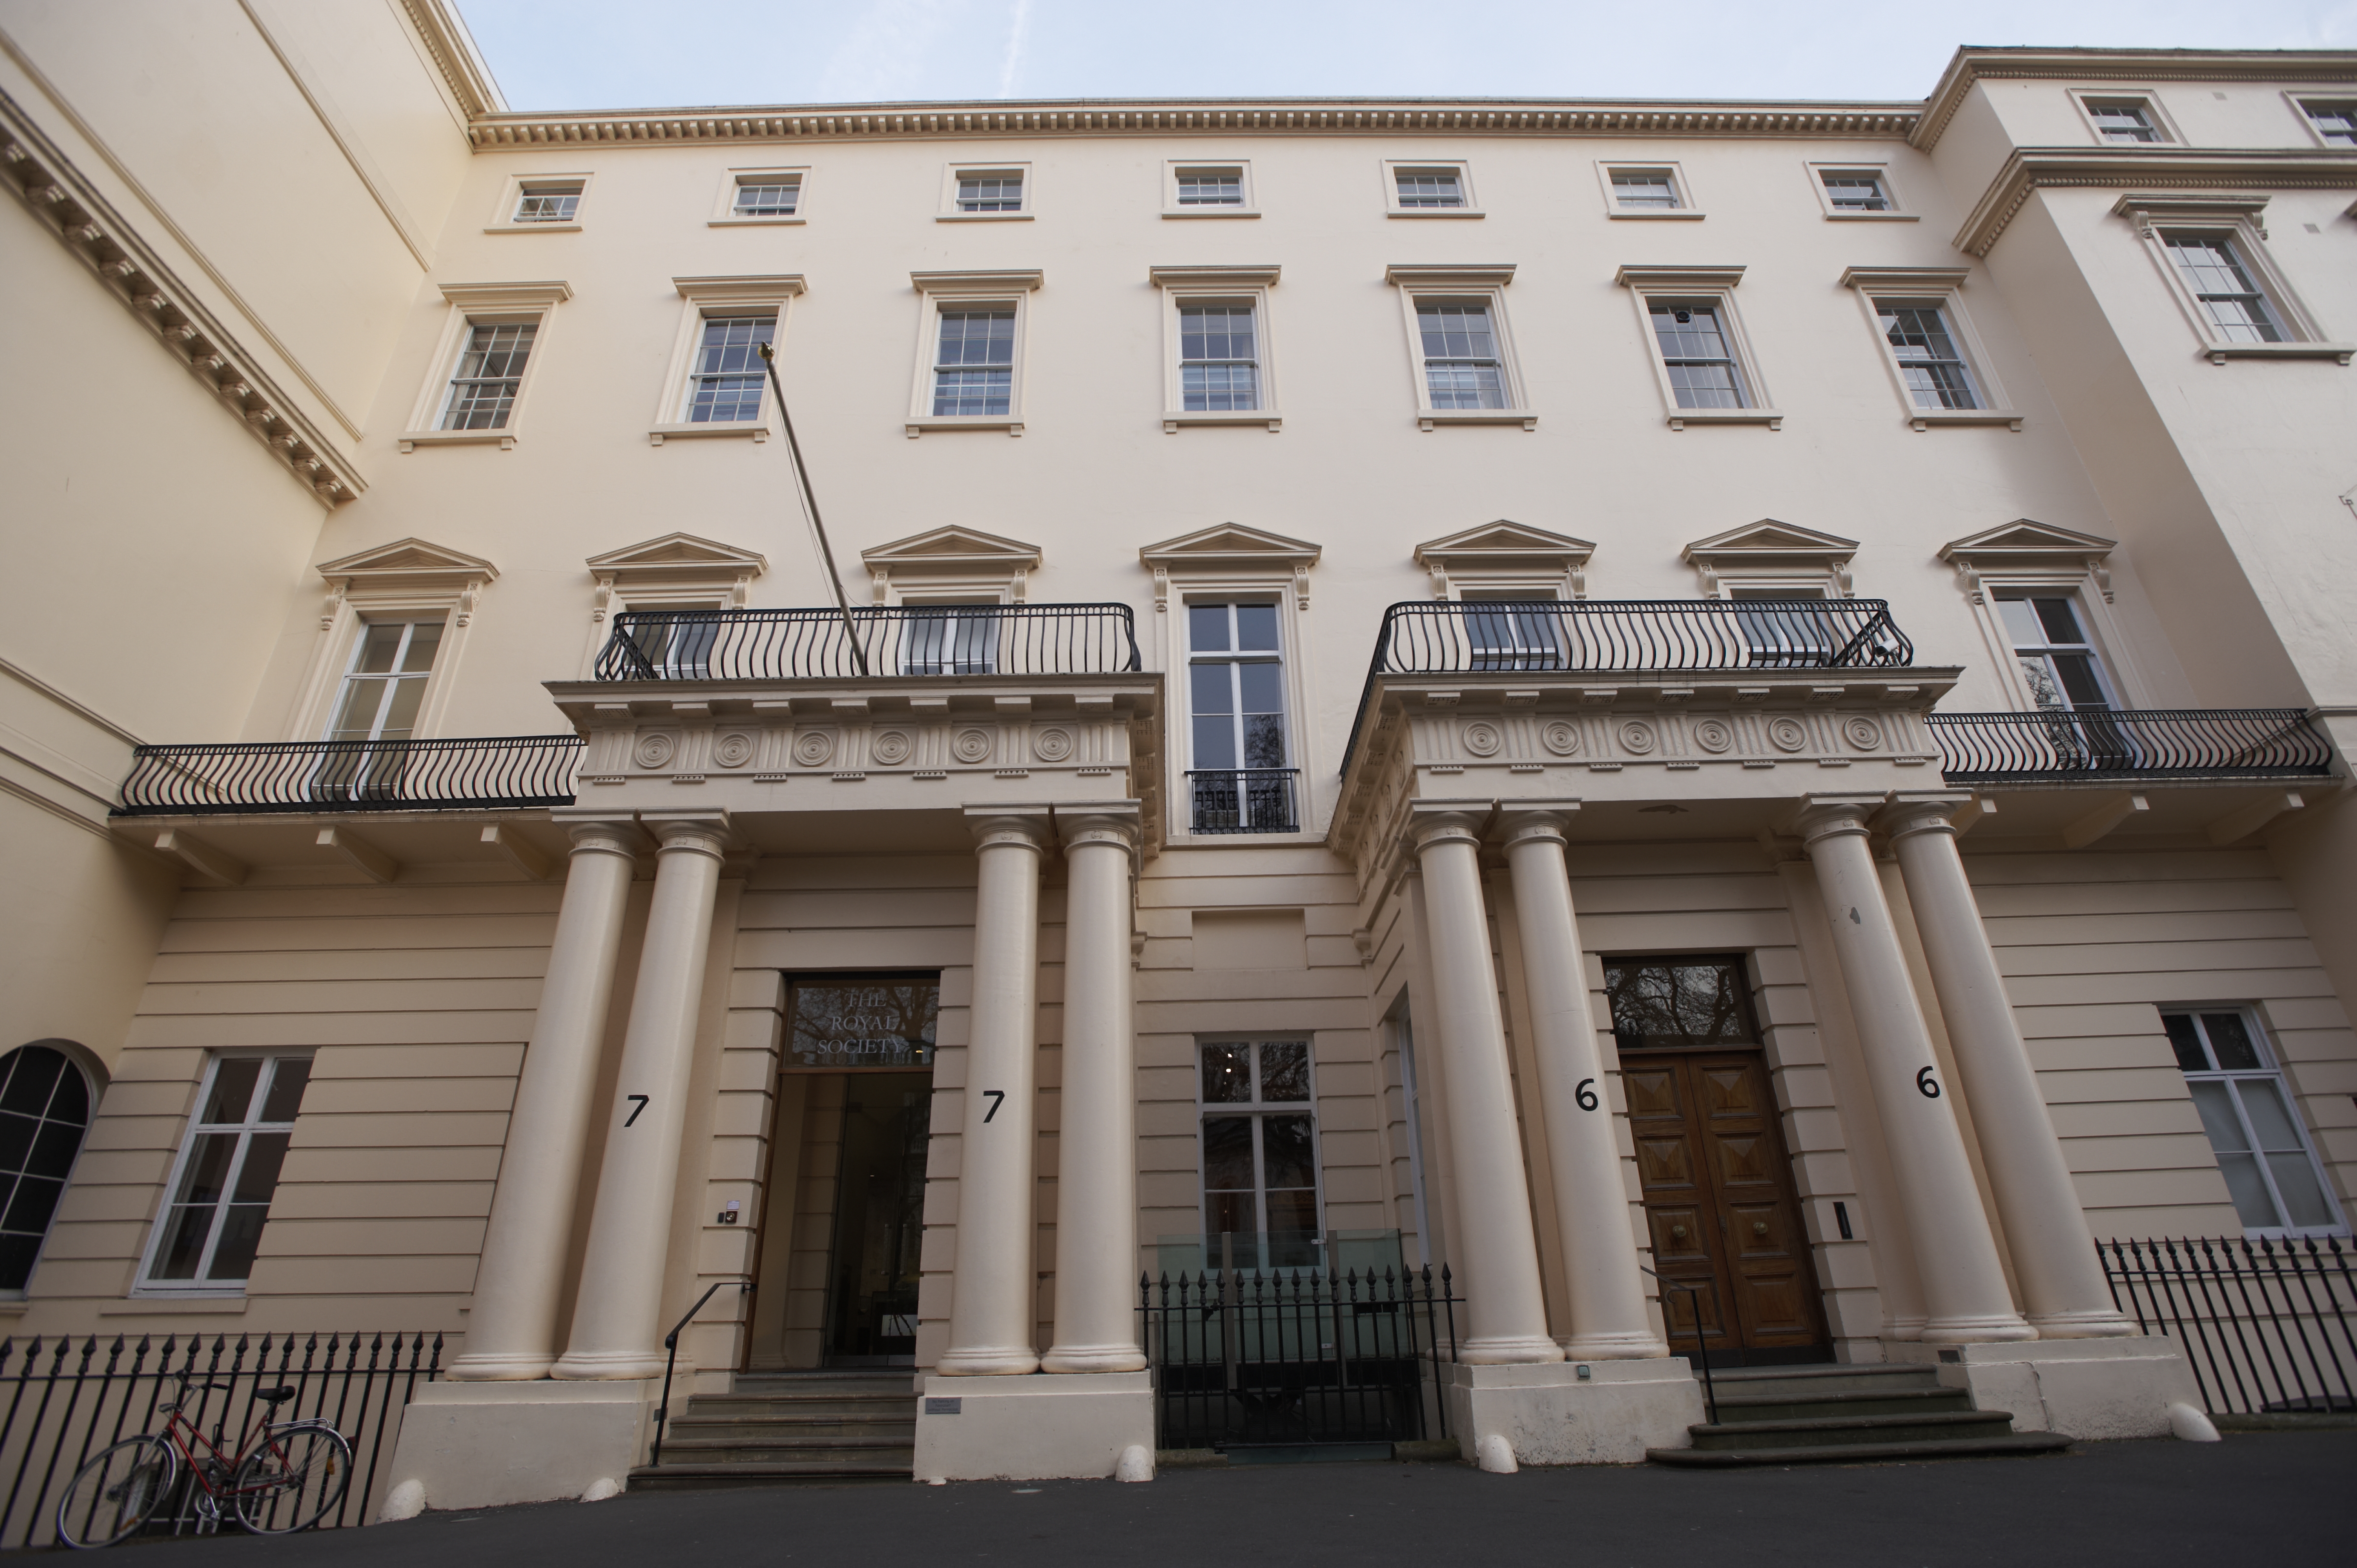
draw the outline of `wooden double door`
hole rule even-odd
[[[1694,1293],[1664,1288],[1674,1354],[1695,1354],[1696,1320],[1712,1365],[1764,1365],[1831,1359],[1823,1308],[1764,1058],[1759,1050],[1651,1049],[1623,1049],[1621,1068],[1656,1269],[1665,1280],[1703,1288]]]

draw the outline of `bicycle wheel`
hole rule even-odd
[[[90,1458],[76,1474],[60,1500],[56,1521],[59,1540],[70,1548],[91,1549],[112,1546],[136,1532],[172,1489],[180,1466],[176,1450],[159,1436],[145,1435],[118,1442]]]
[[[237,1519],[250,1531],[261,1534],[287,1534],[314,1525],[342,1498],[350,1477],[352,1452],[341,1434],[322,1426],[273,1430],[240,1465],[231,1487]]]

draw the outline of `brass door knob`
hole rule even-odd
[[[1682,1225],[1674,1225],[1671,1229],[1671,1234],[1674,1240],[1684,1240],[1687,1235],[1686,1228]]]
[[[1765,1238],[1769,1233],[1769,1228],[1764,1221],[1754,1221],[1752,1228],[1755,1236]]]

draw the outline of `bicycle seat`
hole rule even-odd
[[[296,1397],[297,1391],[292,1387],[282,1386],[277,1388],[254,1391],[253,1397],[261,1402],[274,1405]]]

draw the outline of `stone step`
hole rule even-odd
[[[2009,1412],[1968,1411],[1933,1412],[1897,1415],[1855,1415],[1828,1418],[1694,1424],[1688,1428],[1697,1450],[1727,1450],[1916,1443],[2005,1437],[2011,1434]]]
[[[804,1415],[848,1418],[915,1416],[916,1396],[904,1394],[795,1395],[694,1395],[685,1404],[682,1418],[755,1419],[775,1415]]]
[[[1922,1364],[1897,1363],[1893,1364],[1846,1364],[1747,1369],[1713,1369],[1713,1383],[1723,1400],[1730,1396],[1813,1396],[1826,1392],[1857,1392],[1907,1389],[1932,1390],[1940,1388],[1936,1367]]]
[[[1716,1401],[1718,1419],[1723,1423],[1943,1412],[1967,1412],[1975,1408],[1965,1389],[1903,1389],[1784,1393],[1718,1393]]]
[[[711,1416],[696,1412],[673,1418],[667,1430],[673,1438],[684,1439],[777,1441],[805,1436],[912,1436],[916,1418],[913,1412],[904,1415],[841,1415],[793,1413],[778,1414]]]
[[[629,1474],[629,1491],[680,1490],[818,1483],[892,1482],[905,1485],[914,1473],[912,1460],[896,1465],[882,1466],[862,1463],[791,1462],[731,1465],[670,1465],[637,1467]]]
[[[913,1472],[912,1436],[874,1438],[823,1438],[749,1443],[733,1440],[664,1440],[662,1467],[811,1462],[856,1463],[874,1467],[896,1466],[903,1476]]]
[[[1996,1437],[1959,1438],[1923,1442],[1846,1444],[1803,1447],[1769,1447],[1726,1449],[1651,1449],[1646,1455],[1651,1462],[1676,1467],[1716,1468],[1820,1463],[1851,1463],[1975,1457],[2027,1456],[2063,1452],[2071,1446],[2071,1439],[2057,1434],[2022,1434]]]

